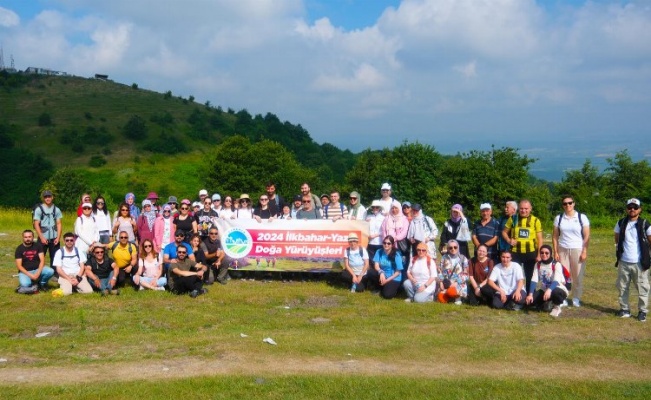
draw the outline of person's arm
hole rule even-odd
[[[524,279],[520,279],[518,282],[515,292],[513,295],[513,297],[516,302],[519,302],[521,299],[521,292],[524,285],[525,281]]]
[[[475,247],[477,247],[481,244],[480,243],[477,236],[473,230],[473,233],[471,237],[471,239]]]
[[[579,258],[579,262],[584,262],[587,258],[587,254],[589,245],[590,237],[590,226],[588,225],[584,225],[582,229],[583,236],[583,240],[582,251]]]
[[[552,235],[552,243],[553,255],[554,259],[558,260],[560,259],[559,252],[559,241],[560,231],[557,225],[555,224]]]
[[[98,289],[100,287],[101,283],[98,277],[92,272],[92,268],[91,265],[86,264],[85,266],[85,270],[86,276],[88,281],[93,281],[95,285]]]
[[[34,213],[34,220],[33,218],[34,226],[35,230],[38,238],[43,245],[47,245],[48,240],[44,237],[41,226],[41,222],[40,217],[41,219],[42,213],[39,206]]]
[[[109,282],[109,284],[113,289],[115,286],[117,281],[117,277],[119,273],[119,269],[116,263],[114,261],[111,265],[113,270],[113,275]]]

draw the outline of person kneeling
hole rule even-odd
[[[203,276],[205,272],[204,267],[187,257],[188,252],[184,245],[179,245],[177,248],[177,262],[172,264],[171,265],[171,276],[174,280],[174,291],[178,294],[189,293],[191,297],[195,298],[200,295],[207,293],[207,289],[203,289]]]
[[[555,261],[552,256],[552,251],[550,245],[542,245],[540,251],[540,255],[541,261],[537,263],[533,273],[528,295],[526,299],[527,305],[536,307],[543,310],[547,311],[551,310],[550,315],[557,318],[561,312],[561,305],[567,297],[568,293],[567,289],[564,285],[563,267],[560,262]],[[536,290],[539,285],[540,289]]]
[[[493,298],[493,308],[502,309],[520,310],[524,304],[526,295],[524,288],[523,290],[525,280],[523,270],[521,265],[512,261],[512,253],[508,250],[504,250],[500,256],[501,262],[494,267],[488,279],[488,283],[496,292]]]

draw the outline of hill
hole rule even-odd
[[[175,186],[182,193],[194,193],[199,185],[197,160],[227,138],[238,135],[246,137],[253,143],[267,139],[277,142],[290,151],[301,164],[317,171],[324,183],[343,181],[344,173],[355,163],[355,155],[349,151],[343,151],[328,143],[320,144],[315,142],[304,128],[286,121],[282,122],[272,113],[252,115],[245,109],[237,111],[194,102],[192,95],[188,99],[173,96],[171,92],[159,93],[138,88],[137,84],[127,85],[104,80],[69,77],[0,73],[0,139],[7,144],[2,151],[11,149],[12,159],[25,154],[49,169],[65,167],[82,168],[88,175],[108,175],[108,179],[99,179],[98,183],[112,185],[110,177],[123,175],[129,181],[129,176],[143,164],[154,166],[163,163],[166,169],[176,170],[175,166],[194,175]],[[0,205],[24,205],[24,195],[35,196],[44,178],[38,175],[39,185],[34,189],[20,189],[21,199],[0,191]],[[4,164],[12,176],[18,174],[16,162]],[[154,187],[162,185],[157,178]],[[124,191],[107,188],[116,193]]]

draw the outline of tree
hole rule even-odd
[[[86,176],[78,171],[68,167],[64,167],[56,171],[43,185],[41,190],[50,190],[55,194],[57,206],[63,210],[75,210],[79,204],[79,196],[83,193],[90,192],[90,186],[86,180]]]
[[[611,211],[614,213],[621,213],[622,205],[626,199],[634,197],[639,198],[644,204],[651,200],[651,196],[649,192],[651,189],[651,168],[646,160],[637,162],[633,162],[627,150],[616,153],[615,158],[607,158],[608,167],[605,170],[609,188],[612,195]]]
[[[139,141],[143,140],[147,138],[147,128],[146,123],[144,119],[137,115],[133,115],[125,125],[123,128],[123,132],[124,136],[130,139],[134,140]]]
[[[386,148],[380,151],[366,150],[359,155],[355,164],[346,175],[346,181],[348,188],[356,190],[361,194],[367,205],[371,200],[380,196],[380,187],[383,182],[388,182],[392,184],[394,196],[402,201],[407,200],[414,202],[427,202],[430,189],[440,184],[440,173],[443,161],[443,157],[431,146],[418,143],[405,143],[393,149]]]
[[[608,215],[612,204],[609,193],[608,182],[603,175],[600,174],[598,168],[593,165],[589,159],[586,159],[581,169],[577,170],[566,171],[565,176],[561,182],[555,186],[554,191],[557,195],[556,200],[560,201],[562,196],[566,195],[570,195],[574,198],[576,205],[576,210],[591,215]],[[559,214],[561,209],[560,205],[557,210]]]
[[[257,143],[251,143],[249,139],[239,135],[228,138],[207,155],[205,168],[206,174],[205,179],[206,185],[221,193],[229,193],[235,196],[244,192],[249,193],[252,197],[264,191],[265,183],[269,180],[276,182],[279,192],[292,193],[296,192],[303,181],[313,182],[316,178],[316,173],[298,163],[293,155],[279,144],[268,140],[264,140]],[[258,193],[250,193],[251,190],[258,190]]]

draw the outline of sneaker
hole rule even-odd
[[[406,298],[404,301],[407,303],[412,303],[413,301],[413,299],[411,298]]]
[[[577,308],[581,306],[580,303],[580,302],[579,298],[573,298],[573,307],[576,307]]]
[[[523,306],[519,304],[514,304],[513,307],[513,311],[521,311],[523,308]]]
[[[558,317],[561,314],[562,310],[560,306],[555,306],[550,313],[550,316],[554,317]]]
[[[454,303],[456,305],[462,305],[462,301],[461,299],[457,299]]]
[[[203,288],[199,290],[199,294],[202,295],[206,294],[208,293],[208,289],[204,288]]]
[[[154,288],[154,290],[159,291],[165,291],[165,287],[163,286],[158,286]]]
[[[195,298],[199,295],[199,291],[198,290],[195,290],[191,291],[189,295],[191,298]]]
[[[139,285],[139,291],[143,291],[146,289],[141,285]]]
[[[561,303],[560,307],[567,307],[568,305],[568,304],[567,300],[564,300],[563,303]]]
[[[49,286],[46,282],[45,284],[41,285],[38,286],[38,291],[43,292],[48,292],[49,290]]]
[[[120,290],[118,289],[114,289],[110,291],[110,294],[115,295],[120,295]]]
[[[638,316],[637,318],[639,322],[646,322],[646,317],[647,313],[645,312],[639,312]]]
[[[101,291],[101,296],[107,296],[109,294],[109,290],[107,289],[105,289]]]
[[[227,280],[228,279],[224,279],[220,280],[217,280],[218,283],[222,285],[226,285],[228,283]]]
[[[620,310],[616,315],[621,318],[629,318],[631,315],[629,310]]]

